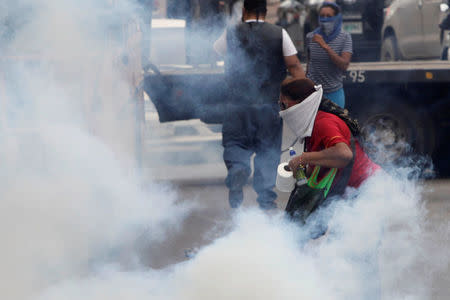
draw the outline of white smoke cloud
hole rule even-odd
[[[329,207],[319,215],[330,215],[329,230],[327,236],[316,241],[302,242],[305,232],[292,224],[288,224],[280,219],[269,219],[265,216],[254,212],[244,213],[239,220],[236,230],[214,244],[200,251],[196,259],[186,266],[181,273],[182,282],[177,299],[209,299],[213,297],[219,299],[369,299],[378,295],[388,299],[429,299],[432,291],[430,279],[427,275],[416,271],[419,265],[435,268],[432,263],[433,259],[422,259],[426,248],[430,247],[424,224],[425,211],[421,198],[421,188],[417,183],[393,178],[386,174],[381,174],[366,182],[358,193]]]
[[[359,192],[327,208],[325,214],[330,216],[329,230],[326,236],[314,241],[304,241],[308,230],[286,220],[281,213],[270,217],[255,209],[243,210],[235,215],[233,229],[200,249],[196,256],[188,261],[167,267],[158,271],[149,269],[138,272],[119,272],[107,268],[87,279],[72,280],[51,289],[39,299],[77,299],[81,296],[86,299],[222,299],[386,299],[430,299],[433,291],[430,274],[441,269],[448,245],[443,249],[431,244],[428,230],[423,222],[427,212],[421,199],[421,188],[417,183],[393,178],[386,174],[381,174],[367,181]],[[439,255],[440,267],[435,258],[424,256],[433,253]],[[426,272],[420,271],[425,267],[430,269]],[[441,234],[448,235],[443,228]]]
[[[384,299],[429,299],[432,292],[430,274],[442,271],[448,263],[448,243],[441,248],[433,245],[437,235],[448,242],[448,224],[430,231],[422,198],[422,188],[418,182],[379,174],[365,183],[360,191],[322,211],[319,216],[329,216],[329,234],[321,240],[304,242],[309,230],[285,220],[281,214],[270,217],[258,211],[244,210],[235,217],[233,230],[200,249],[193,259],[157,270],[144,266],[140,256],[153,253],[139,253],[140,239],[150,243],[164,239],[167,230],[178,229],[187,208],[176,204],[176,196],[171,187],[148,184],[143,188],[134,164],[135,110],[129,100],[133,84],[140,79],[132,66],[138,64],[139,55],[130,50],[137,45],[133,37],[122,44],[125,28],[133,32],[133,6],[122,0],[112,12],[105,1],[83,1],[21,0],[2,7],[1,16],[20,16],[13,35],[2,26],[3,49],[7,57],[1,59],[0,94],[5,109],[1,112],[0,134],[1,192],[0,211],[2,246],[0,250],[0,295],[5,299],[93,299],[288,299],[363,299],[365,293],[382,295]]]
[[[136,164],[136,137],[139,133],[139,127],[136,123],[136,100],[133,93],[140,74],[139,31],[132,4],[124,2],[113,7],[106,1],[23,1],[11,1],[3,8],[1,16],[2,49],[0,83],[0,92],[2,105],[0,129],[1,193],[0,211],[2,244],[0,252],[0,294],[5,299],[27,299],[54,285],[69,279],[89,275],[102,265],[111,261],[134,268],[139,261],[138,240],[163,240],[166,229],[176,227],[186,208],[175,204],[176,196],[169,188],[142,182]]]

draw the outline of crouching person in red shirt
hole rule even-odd
[[[290,217],[307,225],[308,240],[318,238],[326,234],[328,227],[327,213],[317,214],[317,218],[307,219],[318,207],[324,207],[338,197],[330,196],[343,194],[347,186],[358,187],[373,174],[381,169],[378,165],[371,161],[358,142],[359,128],[357,121],[349,117],[348,111],[344,110],[324,97],[321,86],[317,86],[309,79],[293,79],[282,82],[280,99],[281,117],[297,136],[299,140],[304,141],[306,150],[301,154],[293,157],[289,163],[289,168],[297,174],[296,169],[304,170],[300,165],[306,166],[306,178],[297,181],[296,187],[292,192],[285,210]],[[355,263],[365,275],[361,280],[361,296],[357,299],[381,299],[381,286],[377,261],[378,249],[370,249],[361,253],[355,253],[352,258]]]
[[[317,86],[309,79],[288,79],[282,82],[279,102],[281,110],[280,115],[301,142],[305,143],[305,151],[301,154],[292,158],[289,163],[290,169],[295,171],[306,166],[306,175],[309,179],[308,184],[311,190],[318,186],[315,182],[319,182],[323,179],[331,178],[320,194],[323,198],[314,200],[308,199],[294,199],[296,198],[308,198],[308,192],[298,190],[298,185],[292,193],[286,209],[289,213],[302,213],[300,220],[305,221],[309,214],[322,204],[325,198],[335,195],[343,194],[347,186],[357,188],[369,177],[381,168],[371,160],[364,151],[357,139],[360,131],[357,121],[349,117],[348,111],[341,108],[329,100],[323,97],[323,91],[321,85]],[[310,179],[314,176],[314,182]]]

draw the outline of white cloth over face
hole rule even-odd
[[[316,92],[313,93],[301,102],[285,110],[279,112],[281,117],[297,137],[301,144],[305,138],[311,136],[313,129],[314,123],[317,113],[318,109],[320,105],[323,93],[322,85],[317,85],[319,86],[315,86]]]

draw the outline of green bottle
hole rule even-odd
[[[307,183],[306,171],[305,167],[300,165],[294,172],[294,177],[296,180],[296,185],[299,186],[304,184]],[[291,148],[290,146],[289,151],[291,159],[296,155],[296,153],[292,146]]]

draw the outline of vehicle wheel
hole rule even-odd
[[[361,125],[364,142],[364,146],[367,153],[374,161],[381,165],[386,165],[397,162],[402,158],[414,154],[430,154],[434,148],[434,129],[432,125],[426,122],[426,116],[409,109],[405,104],[393,104],[395,101],[389,101],[384,104],[378,103],[372,107],[366,108],[359,118]]]
[[[399,51],[398,50],[396,41],[395,36],[391,35],[392,36],[388,36],[383,40],[382,44],[380,57],[382,61],[396,61],[400,59]]]

